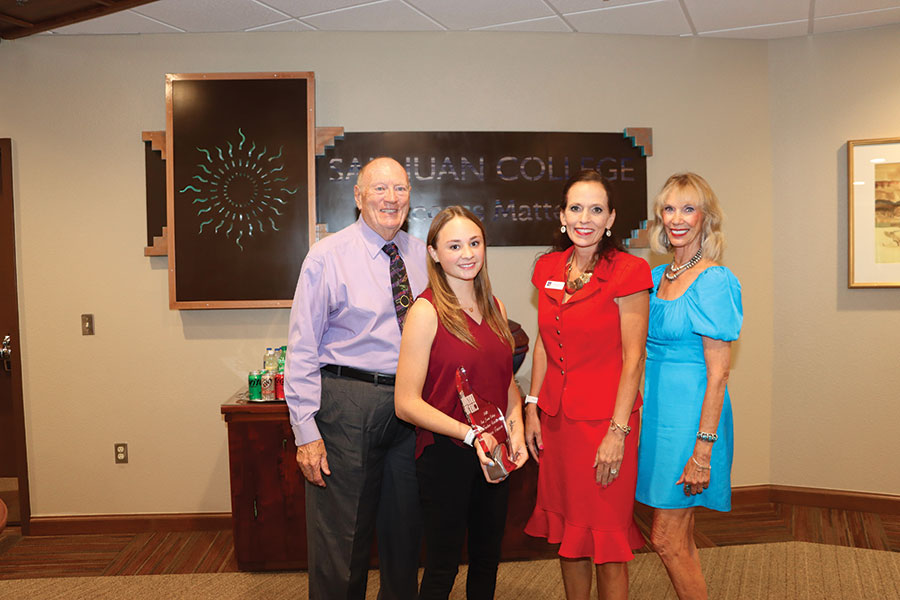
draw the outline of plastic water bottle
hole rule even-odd
[[[273,348],[269,347],[266,350],[264,361],[264,370],[274,373],[277,372],[278,360]]]

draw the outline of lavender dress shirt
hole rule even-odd
[[[288,352],[285,370],[285,393],[296,444],[302,445],[322,438],[314,419],[322,401],[320,368],[328,363],[387,374],[396,373],[401,337],[393,301],[388,256],[382,249],[387,242],[371,229],[360,216],[357,222],[314,244],[304,260],[294,296],[289,325]],[[403,231],[399,231],[394,239],[407,270],[413,298],[417,297],[427,285],[425,244]]]

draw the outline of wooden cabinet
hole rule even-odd
[[[227,423],[235,554],[240,570],[267,570],[306,569],[307,561],[304,479],[295,461],[296,449],[285,403],[248,403],[236,395],[220,407]],[[530,460],[521,471],[510,476],[510,498],[502,554],[504,560],[556,557],[556,547],[541,539],[532,538],[524,534],[523,529],[534,506],[536,493],[537,465]],[[373,566],[377,564],[373,551]]]
[[[233,529],[236,559],[240,570],[261,570],[306,569],[307,563],[304,479],[295,459],[296,449],[285,403],[250,403],[233,398],[221,407],[227,423],[230,471]]]

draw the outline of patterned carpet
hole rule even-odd
[[[800,542],[786,542],[700,549],[701,559],[708,584],[710,598],[729,600],[785,599],[810,600],[900,599],[900,553]],[[0,598],[26,598],[35,600],[66,599],[165,599],[205,600],[305,598],[307,587],[305,573],[200,573],[179,575],[144,575],[109,577],[60,577],[0,581]],[[564,599],[557,560],[503,563],[499,572],[496,600]],[[676,599],[675,594],[656,554],[640,554],[630,565],[631,597],[643,600]],[[464,599],[465,567],[461,567],[451,599]],[[377,592],[377,572],[371,572],[368,598],[375,599]]]

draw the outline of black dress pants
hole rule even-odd
[[[509,490],[508,480],[493,485],[485,480],[476,452],[473,448],[456,446],[449,438],[435,434],[435,443],[427,447],[416,461],[416,465],[425,535],[426,559],[424,574],[419,593],[420,600],[443,600],[449,597],[457,573],[467,532],[468,540],[467,548],[469,561],[466,588],[468,600],[493,599],[501,545],[505,525]]]
[[[421,548],[421,528],[415,468],[415,434],[412,426],[396,418],[393,403],[394,388],[335,376],[328,372],[322,372],[322,399],[316,422],[324,441],[331,475],[325,476],[326,488],[321,488],[306,482],[306,512],[308,551],[309,595],[310,600],[361,600],[365,599],[371,546],[376,529],[381,583],[378,597],[382,600],[412,600],[416,597],[418,564]]]

